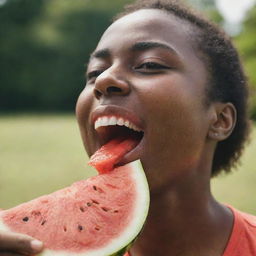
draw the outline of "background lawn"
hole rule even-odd
[[[87,157],[84,151],[74,114],[66,115],[12,115],[0,116],[0,208],[8,208],[41,195],[52,192],[63,187],[67,186],[73,182],[87,177],[93,175],[94,171],[87,166]],[[256,129],[254,129],[252,141],[246,150],[239,170],[235,171],[230,175],[223,175],[213,179],[213,192],[220,201],[225,202],[245,211],[256,214]]]

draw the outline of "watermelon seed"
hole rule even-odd
[[[22,220],[25,222],[26,222],[30,219],[28,217],[24,217]]]
[[[78,230],[81,231],[83,230],[83,226],[79,225],[78,226]]]
[[[101,229],[99,227],[95,227],[95,230],[99,231]]]
[[[92,202],[96,204],[99,204],[99,202],[95,200],[92,199]]]
[[[97,191],[100,193],[105,193],[104,190],[98,187],[97,186]]]
[[[100,188],[94,185],[93,184],[93,188],[94,190],[99,192],[100,193],[104,193],[104,191]]]
[[[41,212],[39,211],[32,211],[31,214],[35,216],[40,216],[41,214]]]
[[[42,225],[44,225],[46,222],[46,220],[43,220],[41,224]]]
[[[92,203],[88,202],[87,201],[87,205],[88,207],[92,206]]]
[[[118,189],[118,187],[111,184],[104,184],[107,186],[113,189]]]
[[[101,207],[102,210],[106,212],[107,212],[111,209],[109,209],[105,207]]]
[[[46,222],[46,220],[43,220],[41,224],[43,226]]]
[[[83,212],[86,210],[82,207],[80,207],[80,211]]]
[[[67,229],[65,225],[63,228],[64,232],[67,232]]]
[[[114,213],[118,213],[119,211],[118,210],[114,210]]]

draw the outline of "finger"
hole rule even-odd
[[[11,252],[25,254],[27,255],[36,254],[42,251],[43,247],[43,243],[37,240],[36,240],[29,236],[11,232],[1,231],[0,232],[0,252]]]

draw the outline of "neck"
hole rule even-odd
[[[187,180],[173,182],[173,185],[158,193],[152,193],[149,215],[143,231],[131,250],[131,256],[164,256],[168,255],[177,256],[175,255],[189,256],[196,255],[221,256],[224,250],[231,232],[233,219],[231,212],[225,207],[216,202],[213,198],[210,192],[210,183],[199,181],[191,182]]]

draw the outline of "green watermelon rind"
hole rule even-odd
[[[46,249],[39,255],[42,256],[122,256],[130,247],[140,232],[146,220],[149,208],[150,197],[149,196],[149,189],[145,173],[144,172],[140,160],[136,160],[135,162],[129,163],[131,172],[136,184],[137,194],[137,202],[134,211],[133,211],[135,215],[132,219],[132,223],[129,224],[129,227],[124,230],[123,234],[116,238],[110,243],[106,246],[102,248],[84,252],[78,253],[77,252],[59,251]],[[0,230],[10,231],[10,229],[4,224],[0,217]],[[1,218],[1,212],[0,215]]]

